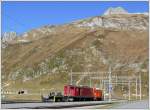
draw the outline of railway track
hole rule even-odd
[[[88,101],[84,102],[57,102],[49,103],[51,102],[43,103],[40,102],[30,103],[25,102],[27,103],[6,103],[1,105],[1,108],[6,109],[47,109],[45,108],[50,109],[58,109],[67,108],[80,107],[89,106],[104,105],[116,103],[120,102],[122,101],[110,101],[112,102],[106,101]]]

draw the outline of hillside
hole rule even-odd
[[[107,15],[94,17],[82,20],[76,21],[72,23],[68,24],[53,26],[48,25],[37,29],[34,29],[22,35],[23,36],[13,38],[12,40],[8,42],[7,41],[1,42],[5,45],[2,49],[2,88],[5,84],[9,85],[3,89],[28,89],[39,90],[43,88],[48,89],[54,88],[58,90],[62,90],[64,84],[70,83],[69,79],[69,75],[70,71],[78,72],[87,71],[107,71],[111,61],[112,69],[115,70],[127,70],[132,71],[131,76],[135,75],[139,72],[144,71],[142,78],[144,79],[143,83],[145,91],[148,89],[148,49],[148,16],[143,14],[116,14],[114,15]],[[118,74],[128,74],[123,72]]]

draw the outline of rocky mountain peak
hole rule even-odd
[[[128,14],[128,12],[124,9],[121,7],[114,7],[116,8],[111,7],[107,9],[104,14],[105,15],[119,14]]]
[[[15,32],[4,32],[6,33],[2,34],[2,42],[9,42],[13,40],[17,37],[17,33]]]
[[[147,30],[149,26],[148,23],[149,25],[148,17],[148,13],[129,13],[121,7],[112,8],[112,7],[108,9],[104,14],[104,16],[98,16],[83,20],[79,21],[75,23],[77,27],[90,27],[92,29],[99,27],[106,28],[110,28],[122,30]]]

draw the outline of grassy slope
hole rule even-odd
[[[2,64],[3,66],[2,71],[2,75],[5,74],[11,74],[12,71],[21,68],[29,67],[33,68],[35,67],[40,63],[51,56],[56,55],[65,50],[70,50],[74,49],[79,48],[84,50],[92,45],[96,45],[96,48],[100,49],[102,51],[106,58],[116,59],[123,63],[136,62],[142,62],[147,60],[148,58],[148,32],[128,31],[115,31],[112,29],[104,29],[98,28],[92,31],[87,28],[77,28],[70,26],[64,26],[60,27],[57,27],[57,34],[48,35],[40,39],[38,39],[28,44],[12,44],[9,46],[4,50],[2,50]],[[63,90],[63,85],[69,83],[69,77],[68,75],[69,71],[66,73],[54,74],[51,75],[47,74],[33,80],[25,82],[20,81],[19,79],[16,81],[5,80],[5,82],[8,82],[12,84],[6,89],[17,89],[25,88],[30,90],[31,89],[37,91],[38,91],[43,88],[48,89],[54,88],[57,90]],[[107,70],[107,66],[103,64],[95,64],[92,64],[96,67],[92,69],[92,71],[99,70]],[[98,39],[103,39],[99,42],[95,41]],[[67,59],[68,56],[63,56]],[[80,60],[75,61],[80,63]],[[147,67],[148,63],[146,63]]]

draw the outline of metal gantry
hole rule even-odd
[[[99,80],[99,88],[101,88],[104,92],[104,100],[106,96],[105,97],[106,89],[106,84],[108,84],[108,93],[109,99],[107,100],[111,101],[112,99],[112,92],[113,86],[111,85],[115,85],[119,84],[122,85],[123,88],[123,85],[127,85],[128,87],[128,100],[131,100],[131,84],[134,83],[135,85],[135,91],[136,99],[138,99],[137,95],[138,96],[140,97],[140,101],[142,98],[142,91],[141,87],[142,89],[141,79],[141,75],[130,77],[132,76],[122,76],[112,75],[111,69],[110,67],[109,72],[99,72],[101,71],[95,72],[72,72],[71,70],[70,77],[70,84],[73,84],[73,76],[81,75],[84,77],[82,78],[87,77],[89,78],[89,86],[92,87],[92,80]],[[138,93],[138,89],[139,87],[139,91]],[[137,94],[139,93],[139,95]]]

